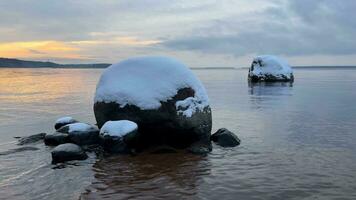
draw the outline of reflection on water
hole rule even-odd
[[[82,199],[108,198],[117,199],[164,199],[171,198],[178,199],[182,198],[187,199],[194,197],[197,193],[197,187],[201,178],[210,174],[210,170],[209,161],[204,157],[179,153],[175,154],[151,154],[139,155],[134,157],[130,156],[112,156],[96,162],[93,167],[95,174],[95,180],[92,186],[88,188],[86,193],[82,195]]]
[[[7,102],[30,103],[39,103],[43,101],[50,102],[65,96],[69,92],[67,91],[73,90],[72,86],[77,82],[81,82],[82,76],[70,76],[66,73],[54,73],[47,69],[48,70],[39,69],[38,71],[34,71],[31,69],[21,69],[9,70],[1,69],[0,80],[0,100],[2,103]]]
[[[267,108],[273,108],[275,104],[283,104],[287,102],[287,97],[293,95],[293,83],[291,82],[262,82],[256,83],[248,82],[248,90],[250,95],[250,99],[251,105],[252,106],[256,109],[260,109],[264,107]],[[283,101],[281,101],[281,98],[283,98]]]
[[[260,96],[269,95],[273,96],[286,95],[292,95],[291,91],[292,93],[293,82],[260,82],[256,83],[248,82],[249,89],[249,93],[254,96]]]

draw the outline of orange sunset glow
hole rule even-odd
[[[139,47],[157,44],[161,42],[158,40],[147,40],[139,39],[135,37],[115,37],[110,39],[102,40],[89,40],[67,41],[57,41],[53,40],[45,41],[37,41],[15,42],[0,43],[0,57],[18,58],[56,58],[79,59],[87,59],[88,56],[85,55],[84,51],[88,49],[93,47],[105,45],[128,46],[134,46]]]

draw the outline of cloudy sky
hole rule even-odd
[[[250,65],[252,57],[259,54],[273,54],[281,56],[289,60],[292,65],[356,65],[356,0],[193,0],[59,0],[0,0],[0,57],[21,58],[31,60],[47,60],[66,63],[116,62],[132,56],[147,55],[166,55],[175,57],[192,67],[242,67]]]

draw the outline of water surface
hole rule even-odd
[[[0,199],[129,199],[305,199],[356,199],[356,104],[356,69],[301,69],[295,70],[296,83],[265,84],[247,85],[246,70],[194,70],[195,74],[202,80],[208,92],[213,112],[213,131],[225,127],[236,133],[243,142],[238,148],[222,148],[215,145],[212,153],[204,157],[186,154],[144,154],[136,156],[114,156],[98,160],[94,154],[89,153],[90,159],[83,161],[74,161],[60,167],[51,165],[50,148],[38,143],[31,145],[39,149],[35,151],[25,151],[8,154],[1,154],[17,147],[13,137],[53,131],[53,121],[64,115],[70,115],[83,122],[95,123],[92,108],[95,86],[102,71],[97,69],[0,69]]]

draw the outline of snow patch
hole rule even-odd
[[[100,130],[100,134],[103,136],[107,136],[105,135],[111,136],[122,137],[138,128],[137,124],[134,122],[127,120],[121,120],[117,121],[108,121],[104,124]]]
[[[187,117],[191,117],[196,111],[203,111],[204,108],[209,105],[205,102],[202,102],[197,99],[198,98],[193,97],[189,97],[185,99],[180,101],[177,101],[175,105],[176,105],[177,113],[180,114],[181,114]]]
[[[178,90],[189,87],[195,91],[194,102],[202,105],[209,105],[209,101],[205,89],[202,84],[192,72],[190,69],[180,62],[174,59],[166,57],[135,57],[110,66],[103,73],[97,86],[94,101],[107,103],[114,102],[118,103],[122,107],[129,105],[134,105],[143,110],[153,109],[157,109],[161,106],[161,102],[164,102],[170,99],[177,94]]]
[[[262,55],[254,58],[252,65],[250,69],[250,76],[254,76],[252,75],[259,76],[265,75],[267,74],[272,75],[278,78],[285,78],[282,76],[284,76],[289,79],[290,79],[293,72],[292,68],[289,65],[287,61],[281,58],[275,57],[277,56],[267,55]]]
[[[53,149],[53,152],[78,152],[82,151],[81,147],[75,144],[69,143],[65,143],[67,144],[63,144],[59,145]]]
[[[69,127],[68,133],[70,134],[72,133],[76,133],[92,131],[98,130],[98,128],[94,126],[84,123],[73,123],[68,125]]]
[[[55,123],[58,124],[60,123],[61,124],[71,123],[75,121],[75,119],[69,116],[65,116],[67,117],[62,117],[58,119],[57,119]]]

